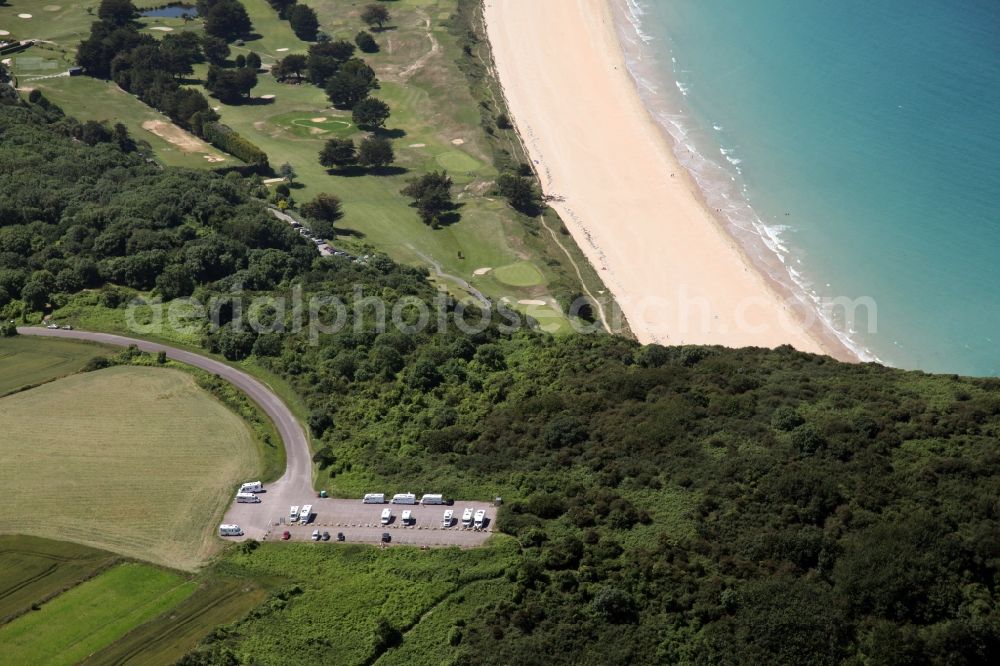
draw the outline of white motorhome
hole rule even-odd
[[[236,496],[237,503],[260,503],[261,499],[256,495],[252,493],[248,492],[239,492]]]
[[[440,494],[424,494],[419,502],[423,505],[440,505],[445,504],[444,496]]]
[[[299,516],[300,522],[303,524],[308,524],[311,518],[312,510],[312,505],[304,505],[301,509]]]
[[[363,502],[365,504],[385,504],[385,493],[369,493],[364,495]]]
[[[219,536],[239,536],[243,535],[243,531],[241,529],[239,525],[233,524],[221,524],[219,530]]]
[[[291,506],[289,516],[289,521],[293,523],[298,521],[299,517],[299,506],[295,505]]]
[[[473,510],[470,508],[466,508],[463,513],[462,518],[462,525],[467,528],[472,527],[473,521]]]
[[[450,528],[452,524],[454,514],[453,510],[450,509],[445,511],[443,516],[442,523],[442,528]]]
[[[263,491],[263,484],[259,481],[254,481],[242,484],[239,491],[241,493],[257,493]]]
[[[413,522],[412,511],[408,510],[404,510],[402,514],[401,522],[405,525],[411,524]]]
[[[381,524],[385,525],[389,524],[392,518],[392,513],[390,508],[384,508],[381,514]]]
[[[415,494],[411,493],[400,493],[394,495],[392,499],[392,504],[402,504],[411,505],[416,504],[416,498]]]
[[[485,519],[485,510],[480,509],[475,513],[474,522],[474,527],[477,529],[482,529],[484,525]]]

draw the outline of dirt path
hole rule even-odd
[[[196,367],[221,377],[241,390],[255,402],[273,422],[285,446],[287,463],[285,472],[279,480],[267,485],[260,504],[233,504],[226,515],[225,521],[241,525],[247,538],[259,539],[271,528],[271,523],[286,512],[289,505],[308,504],[315,495],[312,482],[312,464],[309,443],[305,432],[292,412],[277,395],[261,382],[248,374],[219,361],[191,352],[153,342],[110,334],[82,331],[26,327],[17,329],[19,334],[46,337],[56,337],[91,341],[121,347],[136,345],[140,350],[152,353],[165,352],[170,359]]]
[[[206,143],[172,123],[160,120],[149,120],[142,123],[143,128],[175,146],[184,152],[193,153],[201,153],[210,162],[225,162],[226,158],[212,151]]]

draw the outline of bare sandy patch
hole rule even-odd
[[[408,147],[415,148],[422,148],[426,146],[426,144],[422,143],[416,143],[414,144],[410,144],[410,146]]]
[[[465,139],[453,139],[451,142],[452,144],[457,146],[462,145],[465,143]]]
[[[492,271],[492,267],[485,267],[477,269],[472,273],[476,276],[480,276],[485,275]]]
[[[279,48],[275,50],[278,52],[285,52],[289,51],[289,48]]]
[[[271,178],[265,179],[264,178],[263,183],[268,184],[274,184],[282,182],[286,179],[279,177],[275,177],[277,178]]]
[[[272,100],[276,98],[277,97],[273,94],[266,94],[260,96],[260,99],[265,100]]]
[[[172,32],[173,28],[172,27],[162,26],[152,26],[154,27],[150,27],[150,31],[151,30],[166,32]]]
[[[183,152],[204,154],[205,159],[211,162],[224,162],[226,158],[210,150],[207,144],[193,135],[171,123],[159,120],[147,120],[142,125],[143,129],[147,130],[177,147]]]
[[[517,302],[521,305],[538,306],[546,305],[546,301],[539,299],[522,299]]]
[[[328,119],[324,117],[315,117],[311,119],[311,122],[318,123],[324,122]]]
[[[0,30],[0,36],[6,36],[10,35],[10,32],[5,30]]]
[[[18,14],[18,17],[22,19],[30,19],[33,17],[32,14],[25,13],[22,13]]]

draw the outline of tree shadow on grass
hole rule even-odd
[[[381,128],[377,128],[370,130],[375,136],[391,139],[399,139],[407,136],[407,132],[400,128],[389,129]],[[358,127],[362,130],[366,128]]]
[[[258,97],[254,97],[243,103],[244,105],[251,106],[259,106],[271,104],[275,102],[275,98],[265,99]]]
[[[404,167],[392,165],[393,166],[379,167],[372,167],[367,172],[374,176],[396,176],[408,174],[410,170]]]
[[[336,236],[341,237],[345,237],[364,239],[367,236],[359,230],[335,226]]]

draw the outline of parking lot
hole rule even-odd
[[[310,497],[290,498],[282,492],[282,503],[265,493],[260,496],[263,503],[235,504],[227,515],[227,520],[240,525],[245,533],[245,537],[269,541],[280,540],[283,532],[288,530],[292,541],[310,541],[313,530],[328,531],[331,536],[330,544],[336,543],[337,533],[344,533],[346,543],[381,543],[383,532],[391,535],[390,545],[401,544],[436,547],[445,546],[473,547],[482,545],[493,532],[497,508],[487,502],[455,502],[449,505],[364,504],[360,499],[338,499]],[[461,527],[462,512],[467,508],[486,511],[486,521],[482,530]],[[289,509],[292,504],[301,506],[312,503],[312,521],[307,525],[289,523]],[[450,529],[441,526],[445,510],[453,510],[454,516]],[[387,508],[392,511],[393,518],[389,525],[380,525],[381,512]],[[402,513],[407,510],[412,512],[412,522],[408,525],[401,524]]]

